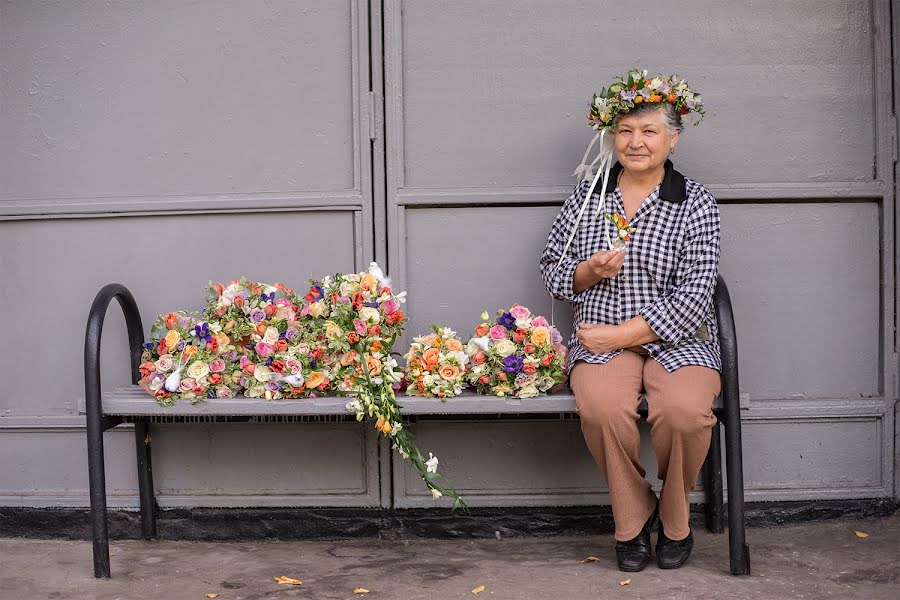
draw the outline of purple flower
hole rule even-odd
[[[261,294],[260,298],[264,301],[270,302],[274,300],[275,294],[274,290],[273,292],[272,292],[268,294],[265,293]]]
[[[266,384],[266,388],[271,391],[275,392],[280,390],[280,384],[274,381],[270,381]]]
[[[255,309],[250,313],[250,318],[254,323],[258,323],[262,321],[265,317],[265,312],[259,309]]]
[[[378,308],[378,302],[376,301],[372,301],[368,302],[364,302],[363,305],[367,307],[376,308]]]
[[[292,341],[297,338],[298,332],[296,328],[290,327],[284,333],[284,338],[290,341]]]
[[[227,356],[228,360],[232,361],[236,360],[238,356],[238,352],[236,350],[232,350],[228,352]]]
[[[515,318],[508,312],[506,312],[498,318],[498,323],[504,327],[508,330],[512,329],[515,323]]]
[[[523,366],[523,358],[515,355],[510,355],[504,359],[504,371],[511,373],[516,373],[520,372]]]
[[[143,344],[143,347],[148,350],[152,350],[154,348],[154,344],[149,342]]]
[[[553,344],[562,343],[562,336],[556,327],[551,325],[549,329],[550,329],[551,339],[551,343]]]
[[[635,90],[624,90],[620,92],[620,96],[623,101],[633,102],[638,92]]]
[[[180,351],[184,349],[186,345],[186,342],[183,340],[177,344],[177,349]]]

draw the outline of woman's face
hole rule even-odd
[[[616,154],[624,169],[638,174],[651,172],[662,167],[678,140],[678,132],[671,133],[666,125],[664,112],[660,109],[634,115],[623,115],[618,122],[614,136]]]

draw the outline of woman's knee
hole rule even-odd
[[[682,435],[697,435],[703,433],[715,424],[716,419],[711,410],[711,406],[706,406],[701,402],[667,402],[665,403],[657,403],[657,407],[650,404],[649,408],[648,421],[653,429],[660,428]]]

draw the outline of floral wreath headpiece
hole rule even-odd
[[[688,83],[677,75],[648,77],[647,69],[632,69],[625,76],[620,76],[608,87],[601,88],[600,93],[593,95],[588,118],[591,125],[597,132],[589,144],[574,174],[580,180],[593,179],[576,220],[575,226],[560,259],[566,254],[578,225],[601,175],[603,175],[600,191],[600,202],[595,220],[602,216],[606,189],[611,168],[614,143],[613,125],[618,117],[631,111],[636,105],[648,103],[671,103],[679,115],[693,113],[700,116],[693,123],[697,126],[702,120],[705,110],[701,96],[689,87]],[[600,149],[591,163],[586,162],[594,145],[599,141]],[[607,244],[610,250],[616,247],[607,231]],[[599,168],[596,177],[592,171],[595,165]]]

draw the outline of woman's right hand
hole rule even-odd
[[[606,250],[594,253],[588,260],[588,266],[595,275],[600,278],[610,278],[615,277],[623,265],[625,258],[625,251]]]

